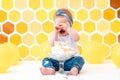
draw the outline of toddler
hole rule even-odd
[[[77,47],[76,42],[79,41],[80,37],[78,33],[72,28],[71,29],[73,22],[73,21],[71,13],[70,14],[69,10],[65,9],[58,9],[55,14],[54,18],[55,24],[54,30],[51,38],[50,41],[51,46],[54,46],[54,42],[57,41],[59,41],[67,43],[69,46],[70,47],[74,49],[75,53],[76,54],[72,57],[64,61],[63,62],[62,68],[66,71],[70,71],[68,72],[72,75],[78,75],[84,64],[84,60],[80,55],[77,49]],[[42,61],[42,66],[44,67],[40,68],[41,73],[44,75],[51,75],[55,74],[56,71],[59,71],[60,67],[61,69],[60,62],[61,61],[51,58],[47,58],[49,57],[45,58]]]

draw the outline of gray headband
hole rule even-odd
[[[57,12],[55,16],[55,17],[58,16],[62,16],[66,17],[66,18],[68,21],[71,27],[73,23],[72,22],[72,21],[69,16],[65,13],[63,13],[65,12],[59,9],[58,11],[57,9]]]

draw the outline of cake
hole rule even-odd
[[[50,54],[51,57],[58,60],[65,60],[71,58],[73,55],[74,57],[75,52],[73,48],[69,47],[66,43],[58,41],[55,41],[54,43],[54,47],[52,47],[52,52]]]

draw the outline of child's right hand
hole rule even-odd
[[[56,32],[54,33],[59,33],[61,29],[61,26],[60,25],[56,25],[54,31]]]

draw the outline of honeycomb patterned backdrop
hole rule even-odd
[[[0,0],[0,44],[1,44],[5,42],[10,42],[16,44],[20,50],[21,60],[40,60],[44,57],[49,55],[42,53],[41,50],[46,50],[48,46],[45,46],[48,42],[49,37],[54,28],[54,19],[53,21],[54,12],[59,8],[68,8],[71,12],[73,16],[74,20],[73,28],[77,30],[79,33],[81,37],[80,41],[78,43],[78,49],[81,51],[84,44],[89,41],[96,41],[101,42],[106,45],[110,48],[115,44],[120,42],[120,0]]]

